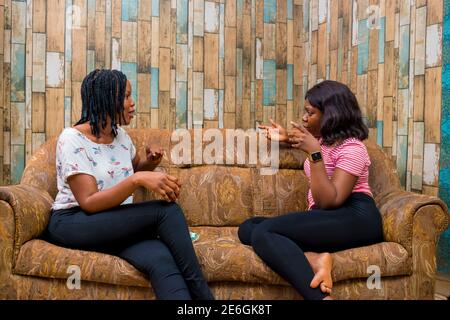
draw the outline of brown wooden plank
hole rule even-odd
[[[154,54],[151,55],[151,65],[154,69],[159,67],[159,54],[156,54],[157,53],[159,52],[159,17],[152,17],[152,25],[151,29],[152,33],[151,42],[151,50]]]
[[[45,130],[47,140],[48,139],[55,136],[58,136],[64,127],[64,89],[60,88],[46,88],[46,105],[45,120],[47,124]]]
[[[295,45],[294,50],[294,55],[293,59],[294,65],[294,70],[293,81],[294,85],[302,85],[303,79],[303,56],[304,52],[302,47],[296,47]]]
[[[76,123],[81,117],[82,104],[81,95],[81,82],[76,81],[72,81],[72,89],[71,116],[71,120],[72,124]]]
[[[171,38],[170,40],[171,33],[170,35],[171,13],[171,6],[170,1],[160,1],[159,13],[160,19],[160,23],[159,30],[160,32],[159,37],[160,47],[163,47],[170,48],[170,44]]]
[[[378,70],[368,71],[368,78],[367,76],[368,81],[367,86],[367,103],[366,114],[368,122],[368,127],[372,128],[376,128],[377,115],[377,111],[378,91],[377,93],[378,85]]]
[[[425,143],[440,143],[441,136],[440,135],[441,113],[442,82],[442,67],[437,67],[435,68],[430,68],[426,69],[425,74],[425,90],[426,112],[424,113],[425,131]]]
[[[376,70],[378,69],[378,65],[379,37],[379,30],[375,28],[371,30],[369,30],[369,51],[368,66],[368,70]]]
[[[150,128],[151,126],[150,113],[138,113],[137,116],[137,128]]]
[[[246,129],[253,128],[253,126],[251,123],[250,101],[249,99],[248,99],[243,99],[242,102],[242,111],[240,115],[241,121],[241,127],[242,129]]]
[[[112,20],[111,18],[112,24],[112,37],[115,38],[121,38],[121,31],[122,27],[121,22],[122,21],[121,16],[122,4],[122,0],[111,0],[112,2]]]
[[[326,23],[324,23],[319,25],[318,36],[318,47],[317,68],[317,75],[318,79],[325,79],[326,77],[326,67],[327,61],[326,62],[327,52],[328,51],[327,46]]]
[[[286,96],[287,92],[287,73],[286,69],[277,69],[276,81],[277,89],[276,87],[277,99],[277,105],[286,105],[286,100],[287,100]]]
[[[44,133],[45,131],[45,93],[35,92],[33,92],[32,95],[32,130],[33,132],[37,132]]]
[[[385,52],[384,75],[384,96],[392,96],[394,92],[394,82],[397,80],[394,77],[395,72],[394,67],[394,41],[390,41],[385,44]]]
[[[34,0],[33,3],[33,18],[32,22],[33,26],[33,32],[45,33],[46,31],[46,5],[47,1],[45,0]]]
[[[225,2],[225,27],[236,27],[236,0],[229,0]]]
[[[277,5],[276,9],[277,13],[277,22],[280,23],[286,23],[287,15],[287,1],[285,0],[277,0]]]
[[[256,1],[255,8],[255,20],[256,25],[255,29],[256,34],[254,35],[258,38],[264,38],[264,1]]]
[[[358,48],[357,46],[353,46],[351,52],[351,64],[349,72],[350,80],[350,88],[356,95],[357,91],[357,74],[358,54]]]
[[[264,29],[263,50],[263,55],[264,59],[276,59],[276,28],[275,24],[268,23],[264,23]]]
[[[138,77],[137,79],[138,83],[137,94],[137,109],[139,113],[148,113],[150,112],[151,100],[150,85],[151,81],[151,74],[147,73],[138,73]]]
[[[311,48],[311,52],[310,63],[313,64],[317,64],[318,58],[318,32],[317,30],[312,32],[311,37],[310,44]]]
[[[330,0],[330,8],[331,12],[327,13],[330,15],[330,41],[329,46],[330,51],[335,50],[337,50],[338,46],[338,32],[339,28],[338,21],[339,7],[338,9],[339,4],[338,0]]]
[[[332,80],[338,80],[337,77],[338,51],[336,50],[332,50],[330,53],[330,74],[329,79]]]
[[[414,77],[414,98],[413,109],[414,121],[423,121],[424,119],[424,114],[425,92],[425,76],[423,75],[418,75]]]
[[[86,40],[87,42],[86,35],[86,28],[77,28],[72,30],[72,42],[75,44],[72,49],[72,81],[77,81],[82,82],[86,74]]]
[[[263,80],[256,80],[255,83],[255,120],[259,122],[260,123],[262,123],[263,119]]]
[[[170,92],[166,92],[160,91],[159,94],[159,128],[162,129],[169,129],[170,127]]]
[[[137,68],[138,66],[138,72],[143,73],[147,73],[151,71],[151,55],[152,51],[151,42],[151,21],[138,20],[138,40],[137,47],[138,63]]]
[[[121,56],[121,60],[125,62],[137,62],[137,38],[138,40],[137,29],[138,27],[137,22],[122,21],[122,37]]]
[[[193,38],[193,72],[203,72],[203,63],[204,65],[203,56],[204,49],[203,42],[204,38],[195,36]]]
[[[236,76],[236,28],[225,27],[224,44],[224,49],[225,61],[224,72],[225,76]]]
[[[232,129],[236,128],[236,126],[235,113],[224,113],[224,128]]]
[[[225,76],[225,81],[224,102],[224,112],[227,113],[234,113],[236,109],[235,110],[236,100],[236,77],[234,76]]]
[[[443,5],[443,0],[429,0],[427,3],[427,26],[439,23],[442,23],[443,19],[443,14],[444,10]]]
[[[388,147],[392,148],[393,144],[393,117],[392,119],[393,113],[393,102],[392,97],[385,97],[383,101],[383,147]]]
[[[386,4],[386,13],[385,28],[386,26],[385,33],[385,41],[387,42],[394,41],[395,37],[395,15],[396,1],[386,1],[385,6]]]
[[[106,37],[105,12],[96,12],[95,21],[95,52],[96,68],[104,68],[105,66],[106,57],[105,56],[106,52],[105,41]],[[96,3],[101,2],[100,0]]]
[[[151,22],[152,12],[152,0],[141,0],[139,1],[138,16],[138,20],[144,20],[150,22]],[[115,0],[111,0],[113,1]]]
[[[218,89],[218,73],[219,39],[219,35],[217,34],[205,33],[204,40],[205,41],[204,46],[205,51],[204,62],[205,60],[204,67],[205,77],[204,82],[204,86],[206,90],[208,88],[213,89]]]
[[[160,48],[159,51],[160,58],[159,59],[159,90],[162,91],[170,91],[170,53],[171,53],[169,48]]]
[[[65,37],[65,33],[60,31],[65,29],[65,0],[48,0],[47,3],[47,50],[50,51],[60,52],[64,52]]]
[[[287,59],[287,38],[286,40],[287,32],[287,25],[284,23],[277,23],[276,26],[277,30],[276,31],[276,60],[277,68],[282,69],[286,69]]]
[[[303,15],[302,6],[296,5],[294,5],[293,8],[293,45],[296,46],[303,46]]]

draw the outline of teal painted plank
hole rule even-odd
[[[159,88],[159,68],[151,68],[151,107],[154,108],[158,108]]]
[[[132,97],[135,103],[137,102],[137,63],[123,62],[122,61],[121,68],[122,72],[126,75],[128,80],[130,81],[132,88]],[[138,109],[139,106],[136,105]]]
[[[177,31],[176,29],[177,37],[177,43],[182,43],[186,44],[187,42],[188,24],[188,0],[177,0]]]
[[[11,102],[25,102],[25,45],[21,44],[12,44],[11,65],[11,94],[10,96]]]
[[[409,62],[410,54],[410,25],[400,26],[400,32],[399,55],[399,89],[405,89],[409,87],[409,68],[410,60]]]
[[[277,0],[264,0],[264,23],[274,23],[276,22],[277,10]]]
[[[187,112],[187,82],[177,82],[176,85],[176,128],[186,128]]]
[[[86,64],[87,70],[86,74],[88,74],[95,69],[95,50],[87,50],[87,62]]]
[[[263,92],[263,106],[274,106],[276,103],[276,60],[264,60],[264,69]]]
[[[287,18],[288,20],[292,20],[293,18],[293,0],[287,0]]]
[[[220,10],[219,17],[220,21],[219,44],[219,58],[225,59],[224,58],[224,22],[225,6],[224,4],[220,4]]]
[[[25,146],[23,145],[12,145],[11,152],[11,182],[12,184],[16,184],[20,183],[21,177],[24,169],[25,163]]]
[[[65,97],[64,102],[64,127],[70,127],[71,125],[71,98],[69,97]]]
[[[377,121],[376,126],[377,124],[377,144],[382,147],[383,145],[383,121]]]
[[[287,100],[293,100],[293,66],[292,64],[288,64],[287,67]]]
[[[368,67],[369,40],[369,31],[367,25],[367,19],[359,21],[358,32],[358,62],[357,71],[358,75],[361,75],[367,73]]]
[[[138,1],[136,0],[122,0],[122,20],[125,21],[137,21],[138,9]]]
[[[65,9],[70,11],[66,11],[66,30],[67,30],[65,34],[65,61],[68,63],[72,61],[72,32],[67,31],[72,30],[73,18],[73,13],[74,13],[76,9],[72,6],[72,0],[66,0],[66,8],[73,8],[71,12],[69,9]]]
[[[159,0],[152,0],[152,16],[158,17],[159,15]]]
[[[384,63],[385,45],[385,17],[382,17],[380,20],[379,39],[379,44],[378,51],[379,49],[378,56],[378,63]]]
[[[304,3],[303,10],[303,20],[304,38],[307,39],[308,39],[309,26],[310,14],[310,2],[311,1],[307,0],[302,3]]]

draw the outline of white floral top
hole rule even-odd
[[[54,210],[64,209],[79,206],[67,182],[69,176],[82,173],[91,175],[97,180],[98,191],[109,189],[134,173],[132,164],[132,160],[135,156],[136,150],[130,138],[123,128],[118,127],[118,133],[114,140],[111,144],[98,144],[92,141],[77,129],[69,127],[63,130],[58,140],[56,154],[57,180],[58,193],[53,206]],[[122,204],[132,203],[134,197],[130,195]]]

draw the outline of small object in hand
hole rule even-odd
[[[190,232],[190,237],[193,242],[197,241],[199,238],[199,234],[194,232]]]

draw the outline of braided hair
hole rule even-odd
[[[81,119],[75,124],[77,125],[89,122],[92,134],[100,138],[100,125],[103,129],[106,127],[108,118],[111,120],[112,134],[117,137],[117,126],[118,124],[121,125],[124,120],[123,116],[125,94],[127,79],[126,75],[117,70],[95,69],[86,76],[83,81],[81,87],[82,109]]]

